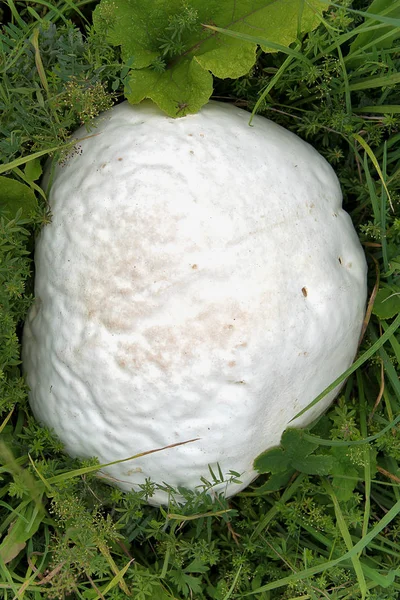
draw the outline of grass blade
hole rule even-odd
[[[367,113],[390,114],[396,114],[400,113],[400,105],[376,105],[374,106],[366,106],[359,108],[354,108],[352,112],[359,113],[363,113],[361,114]]]
[[[52,484],[90,473],[98,471],[105,467],[133,460],[138,458],[144,456],[162,451],[171,448],[183,445],[197,441],[200,438],[195,438],[193,439],[173,444],[152,450],[139,453],[132,456],[107,463],[85,467],[57,475],[47,479],[47,484]]]
[[[273,49],[273,50],[282,52],[291,56],[302,62],[312,65],[311,61],[303,55],[289,47],[273,42],[261,37],[248,35],[240,32],[236,32],[228,29],[217,27],[212,25],[202,24],[204,28],[238,39]]]
[[[381,337],[360,357],[355,361],[351,367],[350,367],[324,390],[306,407],[295,416],[292,420],[293,420],[304,414],[309,409],[314,406],[331,391],[337,387],[341,383],[350,375],[356,371],[359,367],[375,354],[400,326],[400,315],[398,315],[395,320]]]
[[[360,80],[350,84],[350,91],[358,91],[380,87],[386,87],[396,85],[400,82],[400,73],[395,73],[385,76],[371,77]]]
[[[370,171],[367,158],[367,154],[365,152],[363,164],[365,176],[371,202],[374,216],[375,223],[380,223],[381,219],[380,210],[380,206],[378,198],[376,193],[374,181],[373,180]]]
[[[362,146],[370,158],[381,180],[384,189],[387,195],[392,211],[394,212],[394,210],[390,195],[386,184],[384,176],[374,153],[366,141],[358,134],[353,134],[354,139]]]
[[[251,596],[275,589],[294,582],[299,581],[316,574],[324,572],[341,563],[352,559],[352,557],[363,551],[368,545],[382,530],[386,528],[391,521],[396,518],[400,511],[400,499],[372,529],[368,534],[361,539],[347,552],[339,558],[304,570],[260,587],[247,593],[243,594],[243,597]]]
[[[361,564],[358,555],[353,553],[354,548],[349,531],[347,526],[336,495],[330,485],[325,481],[325,486],[332,501],[334,506],[335,514],[338,526],[343,539],[349,552],[352,553],[351,559],[360,589],[362,599],[365,599],[367,592],[367,587]]]
[[[390,25],[395,28],[400,28],[400,19],[396,18],[388,17],[384,16],[384,13],[391,12],[399,6],[399,2],[395,2],[388,8],[380,14],[375,14],[346,7],[345,10],[350,13],[359,15],[374,21],[377,21],[381,23],[386,25]],[[341,5],[331,2],[326,3],[337,8],[344,8]]]
[[[29,162],[36,159],[46,155],[51,154],[63,149],[67,149],[84,140],[99,134],[92,134],[83,138],[75,139],[70,141],[47,149],[33,153],[27,156],[21,157],[10,162],[6,164],[0,165],[0,174],[13,170],[13,169]]]
[[[103,597],[114,588],[118,585],[121,587],[122,584],[125,593],[130,597],[130,591],[126,592],[127,588],[123,578],[127,571],[131,565],[134,559],[132,559],[119,571],[117,573],[113,578],[102,591]],[[98,600],[102,597],[98,595],[95,598],[95,600]]]
[[[366,444],[363,449],[364,451],[364,467],[365,489],[365,498],[364,513],[362,529],[362,538],[367,534],[370,516],[371,504],[371,488],[372,484],[371,469],[371,457],[369,444]],[[362,376],[359,370],[356,374],[360,400],[360,423],[361,433],[364,439],[367,438],[367,425],[366,404],[364,392],[364,385]]]

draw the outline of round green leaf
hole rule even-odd
[[[35,210],[37,206],[37,201],[34,193],[30,187],[18,181],[8,177],[0,176],[0,210],[6,214],[9,218],[14,218],[16,214],[19,210],[22,210],[22,217],[25,218],[29,217]]]
[[[396,316],[400,311],[400,290],[395,291],[397,290],[387,287],[380,289],[377,294],[375,300],[373,308],[373,313],[381,319],[383,320],[392,318]]]
[[[160,109],[172,117],[180,117],[198,112],[203,105],[207,103],[212,92],[213,86],[212,75],[198,64],[196,60],[189,58],[179,63],[172,71],[168,70],[162,73],[158,73],[150,68],[131,71],[125,93],[129,102],[133,104],[140,103],[144,98],[149,98],[155,102]]]

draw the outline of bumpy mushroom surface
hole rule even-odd
[[[36,247],[35,303],[27,319],[24,332],[23,359],[33,412],[41,422],[54,429],[70,454],[82,457],[96,456],[103,463],[195,438],[199,440],[104,469],[110,480],[125,490],[136,489],[145,479],[193,488],[218,464],[226,475],[231,469],[240,473],[242,484],[233,483],[216,488],[230,496],[254,480],[253,459],[266,449],[277,445],[290,420],[350,365],[355,354],[364,314],[366,295],[366,261],[349,216],[341,207],[341,189],[333,170],[317,151],[292,133],[260,116],[248,127],[249,113],[234,107],[211,101],[199,114],[170,119],[148,102],[135,107],[123,102],[97,119],[96,135],[79,143],[80,151],[56,167],[49,197],[53,219],[41,232]],[[291,425],[301,427],[315,419],[336,396],[337,389]],[[149,502],[156,504],[167,502],[167,494],[159,490]],[[88,135],[80,129],[75,137]]]

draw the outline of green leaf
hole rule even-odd
[[[318,445],[304,438],[305,431],[301,429],[291,428],[287,428],[283,433],[281,440],[281,444],[292,460],[303,459],[310,455],[317,447]]]
[[[340,554],[339,558],[318,564],[311,567],[300,570],[288,576],[273,581],[251,591],[243,593],[242,597],[254,596],[302,580],[309,578],[318,573],[326,572],[341,563],[344,563],[356,555],[362,553],[388,524],[395,519],[400,512],[400,500],[398,500],[385,514],[381,520],[364,536],[353,546],[351,550]]]
[[[266,52],[280,51],[287,54],[300,61],[312,66],[312,62],[302,54],[290,48],[259,36],[249,35],[243,33],[209,25],[205,25],[206,28],[229,37],[242,41],[260,45],[262,49]]]
[[[358,481],[359,474],[357,469],[350,460],[348,447],[331,447],[331,454],[334,459],[334,463],[332,472],[333,476],[332,483],[332,487],[337,498],[341,502],[347,501],[351,498]]]
[[[371,47],[378,49],[387,48],[391,48],[395,40],[400,37],[400,30],[394,26],[389,26],[379,29],[378,31],[374,30],[361,33],[354,40],[350,47],[350,56],[357,50],[367,47]],[[369,27],[378,23],[374,16],[384,15],[396,19],[400,18],[400,4],[392,2],[394,0],[374,0],[370,5],[364,15],[371,17],[366,20]]]
[[[209,569],[207,566],[202,563],[199,559],[195,559],[184,569],[186,573],[204,573],[208,571]]]
[[[201,583],[201,579],[199,577],[195,577],[191,575],[187,575],[185,572],[183,575],[183,579],[187,587],[188,587],[192,596],[193,593],[199,595],[203,592]],[[185,594],[188,595],[190,594]]]
[[[282,448],[274,448],[263,453],[256,458],[253,465],[256,470],[260,473],[280,473],[285,471],[290,467],[291,459],[287,454]]]
[[[170,70],[160,74],[153,70],[147,69],[132,71],[125,92],[125,96],[131,104],[136,104],[147,98],[151,98],[161,110],[171,116],[184,116],[189,113],[196,113],[208,100],[213,90],[213,83],[211,74],[200,67],[196,61],[184,60],[174,69],[174,76],[172,81]]]
[[[391,277],[394,273],[399,272],[400,274],[400,255],[398,255],[391,258],[390,257],[389,268],[387,272],[383,274],[383,277],[387,278]],[[390,245],[388,249],[389,251],[390,249]]]
[[[43,507],[34,502],[30,502],[19,510],[15,520],[10,525],[7,532],[0,545],[0,559],[7,563],[14,559],[25,546],[27,541],[36,533],[42,521],[44,513]]]
[[[24,173],[29,182],[34,182],[38,180],[42,173],[42,167],[39,159],[37,158],[25,164]]]
[[[392,318],[397,315],[400,311],[400,290],[396,290],[393,288],[385,287],[378,290],[373,307],[372,312],[381,319],[384,320]]]
[[[333,502],[337,522],[339,529],[348,551],[351,552],[354,548],[351,536],[342,511],[338,499],[333,490],[327,483],[326,486],[327,490]],[[367,586],[360,561],[359,555],[353,554],[351,557],[351,561],[356,575],[361,594],[362,600],[366,599],[367,591]]]
[[[37,201],[34,193],[30,187],[15,180],[8,177],[0,176],[0,210],[4,211],[9,218],[14,218],[16,214],[19,210],[22,210],[22,217],[27,219],[37,206]]]
[[[107,593],[117,586],[119,584],[122,588],[123,582],[123,578],[125,574],[131,565],[134,559],[132,559],[120,570],[119,570],[113,578],[102,591],[103,598],[104,597],[105,597]]]
[[[289,482],[295,471],[294,469],[290,469],[283,472],[274,474],[269,477],[268,481],[255,490],[254,491],[256,495],[261,495],[267,492],[272,492],[277,491],[282,488],[286,486]]]
[[[400,73],[394,73],[383,76],[371,77],[367,77],[356,81],[350,84],[349,87],[350,91],[359,91],[367,89],[377,88],[381,87],[386,88],[392,85],[396,85],[400,83]]]
[[[103,34],[112,45],[120,46],[123,60],[131,59],[131,71],[127,79],[126,96],[130,103],[136,103],[148,97],[173,118],[196,112],[207,102],[212,92],[212,73],[221,78],[237,78],[249,72],[256,60],[256,50],[259,43],[263,51],[270,52],[280,48],[288,48],[302,33],[309,32],[318,25],[320,16],[327,5],[323,0],[244,0],[210,0],[206,2],[202,0],[153,0],[147,3],[140,0],[102,0],[93,12],[93,22],[96,31]],[[235,38],[211,30],[204,26],[215,26],[229,31]]]
[[[400,105],[384,105],[376,104],[378,105],[357,107],[353,109],[353,113],[359,113],[363,114],[367,113],[390,114],[400,114]]]
[[[211,71],[216,77],[223,78],[227,77],[226,73],[229,72],[229,78],[237,78],[249,72],[256,60],[256,44],[244,44],[240,39],[234,38],[225,38],[224,43],[217,48],[211,48],[213,41],[209,40],[207,44],[205,43],[203,49],[207,47],[207,45],[211,47],[209,50],[195,57],[203,69]]]
[[[384,574],[374,569],[363,563],[362,565],[363,571],[368,577],[372,581],[377,585],[382,587],[386,589],[393,585],[395,579],[398,574],[395,569],[393,569]]]
[[[253,464],[254,469],[260,473],[287,474],[288,469],[292,475],[294,470],[309,474],[314,474],[325,475],[331,472],[333,467],[333,459],[329,456],[321,455],[309,456],[316,450],[318,445],[304,438],[305,430],[289,428],[284,431],[281,440],[281,447],[268,450],[263,453],[256,458]],[[269,485],[276,485],[280,483],[280,479],[276,479]],[[267,487],[262,489],[270,491]]]
[[[334,462],[332,457],[327,455],[316,455],[312,456],[308,456],[306,459],[292,460],[292,466],[298,471],[311,475],[315,474],[318,475],[329,475],[332,471]]]

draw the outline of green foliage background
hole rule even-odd
[[[400,440],[399,327],[400,217],[400,128],[400,1],[341,0],[337,3],[243,2],[237,10],[260,9],[257,36],[241,13],[229,20],[228,12],[240,5],[229,0],[217,3],[123,0],[30,2],[8,0],[3,5],[3,23],[0,33],[0,527],[0,598],[61,598],[216,599],[255,597],[260,600],[303,598],[395,600],[400,597]],[[90,134],[94,116],[123,99],[125,93],[133,103],[149,96],[177,119],[196,110],[211,96],[269,117],[311,142],[334,167],[342,184],[345,207],[351,214],[369,260],[369,320],[356,362],[339,399],[311,431],[286,431],[281,447],[262,454],[255,463],[262,476],[249,488],[231,500],[212,501],[207,493],[222,475],[213,472],[198,493],[178,489],[188,500],[184,507],[174,500],[173,489],[169,508],[155,509],[145,503],[155,486],[149,481],[140,493],[123,494],[96,477],[97,460],[82,462],[64,456],[61,444],[32,418],[20,366],[20,340],[23,321],[32,299],[34,276],[32,258],[35,235],[51,218],[39,177],[49,153],[62,161],[71,131],[83,123]],[[114,24],[127,18],[127,11],[133,11],[133,30],[129,32]],[[178,88],[161,83],[176,68]],[[282,24],[271,29],[270,5]],[[299,28],[301,8],[309,15]],[[287,18],[290,3],[296,21]],[[289,22],[289,34],[280,27]],[[189,70],[197,69],[193,82]]]

